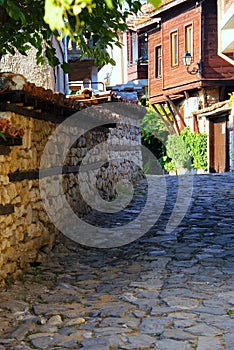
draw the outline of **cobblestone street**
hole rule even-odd
[[[168,233],[166,227],[176,201],[178,176],[166,176],[167,190],[164,210],[152,229],[146,234],[135,241],[122,247],[107,249],[98,249],[85,247],[64,239],[57,242],[51,255],[43,265],[33,267],[15,281],[7,280],[8,286],[0,290],[0,350],[8,349],[15,350],[40,349],[127,350],[153,349],[158,350],[234,350],[234,344],[234,218],[233,214],[234,202],[234,176],[228,173],[217,175],[194,175],[193,180],[193,194],[187,213],[176,229]]]

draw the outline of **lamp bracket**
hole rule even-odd
[[[189,66],[186,66],[186,69],[189,74],[193,75],[197,74],[201,74],[201,61],[197,63],[197,68],[195,67],[193,67],[190,71]]]

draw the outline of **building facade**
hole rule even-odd
[[[210,107],[215,104],[229,99],[231,94],[234,90],[234,68],[232,64],[218,54],[219,35],[218,30],[218,9],[216,0],[203,1],[185,0],[173,0],[171,1],[163,1],[161,6],[150,14],[151,19],[157,18],[161,19],[159,24],[154,24],[147,29],[148,35],[149,57],[149,102],[161,116],[167,124],[173,121],[172,133],[180,133],[185,126],[189,126],[193,132],[206,132],[208,136],[209,155],[218,153],[213,147],[219,147],[220,135],[224,135],[224,142],[220,158],[222,158],[222,167],[219,159],[210,161],[210,171],[221,172],[229,169],[229,137],[228,133],[230,109],[217,118],[215,114],[200,116],[194,112]],[[211,141],[212,125],[214,125],[215,130],[212,135],[216,135],[216,140]],[[188,58],[187,67],[183,64]]]

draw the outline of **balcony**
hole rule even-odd
[[[81,57],[81,51],[80,47],[78,47],[76,43],[69,41],[67,47],[67,58],[69,63],[71,67],[71,69],[69,73],[69,81],[83,81],[88,79],[91,80],[97,80],[97,75],[96,77],[98,70],[102,67],[99,67],[94,64],[94,60],[93,57],[89,58],[85,56]],[[92,46],[93,44],[92,40],[90,40],[89,45]]]

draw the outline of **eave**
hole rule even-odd
[[[187,2],[187,0],[176,0],[172,1],[163,5],[159,8],[151,13],[150,16],[150,17],[154,17],[159,15],[164,12],[173,8],[176,6],[177,6],[183,3]]]

